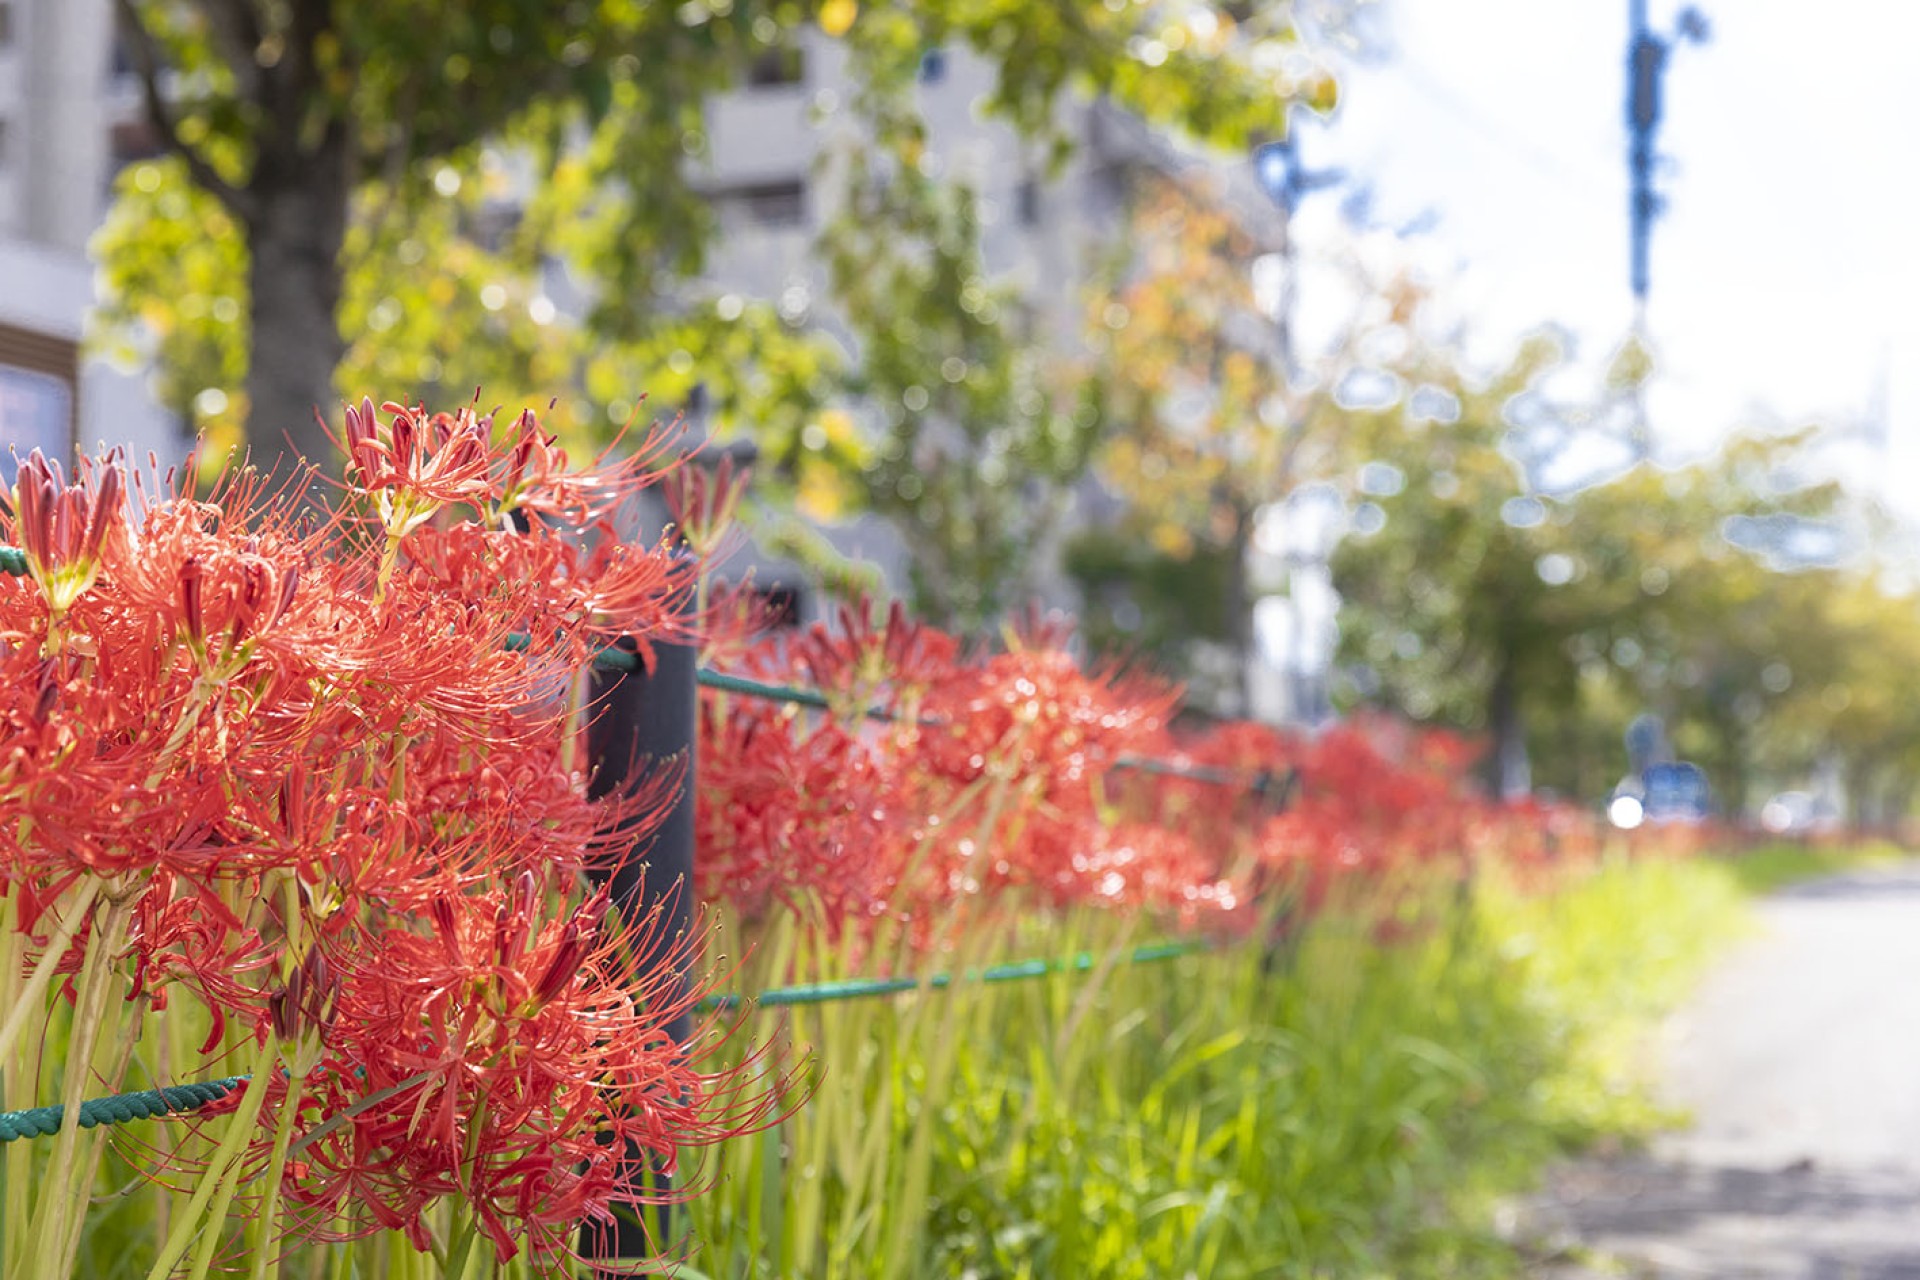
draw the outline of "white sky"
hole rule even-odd
[[[1659,151],[1672,160],[1656,181],[1668,211],[1654,223],[1649,325],[1661,366],[1647,403],[1660,455],[1697,453],[1736,425],[1768,421],[1862,422],[1884,382],[1889,441],[1884,456],[1858,452],[1856,464],[1909,514],[1920,514],[1920,183],[1920,6],[1897,0],[1708,0],[1711,42],[1677,47],[1669,61]],[[1376,65],[1347,68],[1342,111],[1332,126],[1306,125],[1299,144],[1308,166],[1343,166],[1372,185],[1374,218],[1396,225],[1431,212],[1421,256],[1449,269],[1441,292],[1468,320],[1479,356],[1494,357],[1530,328],[1552,321],[1576,335],[1579,359],[1598,364],[1627,331],[1633,311],[1629,286],[1624,66],[1628,0],[1383,0],[1389,54]],[[1297,224],[1304,243],[1336,224],[1340,193],[1310,195]],[[1677,2],[1649,0],[1654,30],[1671,31]]]

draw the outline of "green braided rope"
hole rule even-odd
[[[81,1102],[77,1126],[84,1129],[194,1111],[221,1099],[247,1082],[248,1076],[242,1075],[215,1080],[191,1083],[152,1090],[129,1092]],[[10,1112],[0,1112],[0,1144],[22,1138],[53,1136],[61,1129],[65,1115],[64,1103]]]
[[[827,696],[816,690],[767,683],[702,667],[698,670],[697,680],[700,685],[722,691],[817,709],[832,709],[834,704]],[[901,718],[885,707],[871,705],[862,712],[864,718],[891,723]],[[930,727],[945,723],[939,720],[921,719],[916,722]]]
[[[925,978],[846,979],[774,989],[749,998],[734,994],[714,995],[700,1002],[701,1011],[733,1010],[748,1002],[759,1008],[813,1005],[853,999],[874,998],[921,989],[946,989],[957,981],[953,974],[935,974]],[[964,982],[997,983],[1037,978],[1053,973],[1080,973],[1090,971],[1097,961],[1093,953],[1083,952],[1063,960],[1035,959],[1002,964],[964,975]],[[1128,957],[1129,963],[1148,963],[1175,958],[1209,949],[1205,942],[1168,942],[1136,948]]]
[[[614,647],[606,647],[595,652],[593,656],[594,666],[604,669],[631,672],[641,670],[641,664],[638,654]],[[526,651],[530,646],[530,636],[523,632],[511,632],[504,638],[503,647],[510,651]]]

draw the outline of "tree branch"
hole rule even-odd
[[[335,20],[331,0],[294,0],[287,32],[287,47],[282,59],[288,72],[282,99],[276,106],[286,138],[304,153],[311,154],[319,148],[320,139],[309,136],[314,100],[326,93],[325,80],[318,62],[320,37],[333,31]],[[326,134],[347,119],[347,106],[340,104],[320,131]]]
[[[232,185],[218,173],[204,155],[181,138],[171,110],[160,87],[160,52],[156,42],[139,15],[132,0],[114,0],[121,31],[142,83],[147,115],[167,149],[183,159],[194,182],[212,194],[236,216],[246,220],[250,219],[253,203],[245,191]]]
[[[215,43],[234,75],[242,98],[259,98],[263,71],[259,59],[263,34],[250,0],[218,0],[202,4]]]

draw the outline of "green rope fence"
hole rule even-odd
[[[245,1075],[125,1093],[83,1101],[79,1108],[78,1127],[85,1129],[143,1119],[192,1112],[221,1099],[247,1082]],[[64,1103],[10,1112],[0,1112],[0,1143],[26,1138],[53,1136],[61,1129],[66,1114]]]
[[[700,1010],[735,1009],[748,1002],[758,1009],[810,1005],[899,994],[912,991],[947,989],[957,982],[1000,983],[1041,977],[1054,973],[1085,973],[1097,963],[1093,953],[1083,952],[1063,960],[1035,959],[998,965],[960,976],[942,973],[921,977],[847,979],[774,989],[750,998],[734,995],[715,995],[701,1002]],[[1170,942],[1136,948],[1127,958],[1129,963],[1147,963],[1175,958],[1208,949],[1202,942]]]

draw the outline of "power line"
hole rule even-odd
[[[1402,56],[1400,63],[1405,82],[1421,93],[1424,97],[1537,174],[1569,189],[1569,194],[1591,197],[1612,195],[1595,175],[1569,168],[1560,156],[1538,142],[1487,116],[1419,63]]]

